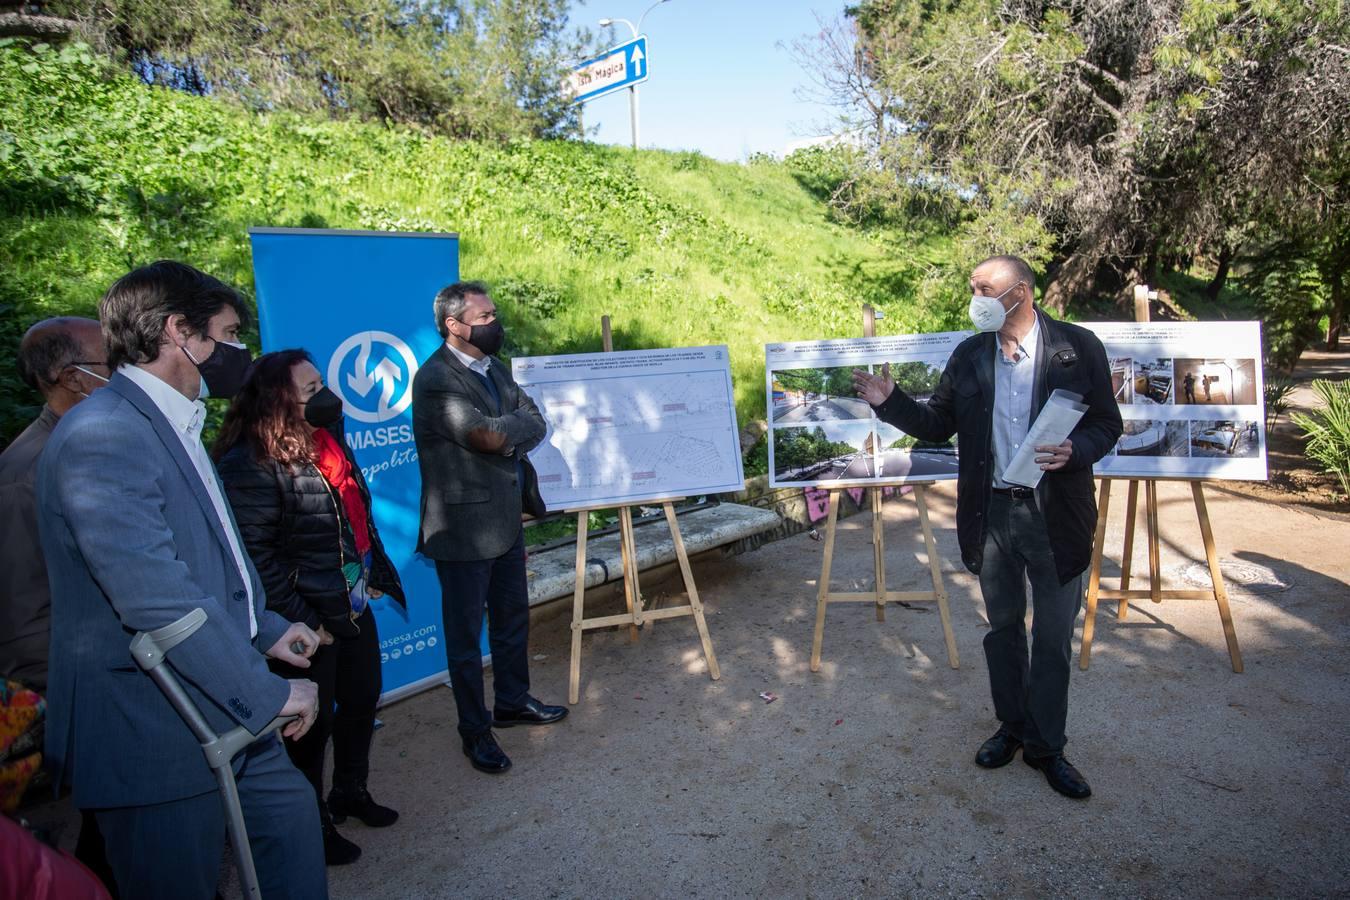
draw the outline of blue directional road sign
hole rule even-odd
[[[600,55],[578,65],[569,76],[568,81],[574,102],[584,102],[648,80],[647,37],[642,35],[628,42],[612,47]]]

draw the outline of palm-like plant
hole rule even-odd
[[[1343,495],[1350,496],[1350,381],[1334,382],[1318,378],[1312,384],[1312,388],[1324,405],[1307,413],[1294,413],[1291,418],[1308,436],[1305,452],[1308,458],[1315,460],[1326,471],[1338,477]]]

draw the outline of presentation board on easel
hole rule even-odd
[[[1093,323],[1087,325],[1103,342],[1124,424],[1123,434],[1111,452],[1094,466],[1100,481],[1094,548],[1088,575],[1085,616],[1079,663],[1081,670],[1089,667],[1099,600],[1116,601],[1118,622],[1126,620],[1130,600],[1202,600],[1216,603],[1233,671],[1241,674],[1243,665],[1202,485],[1208,480],[1264,480],[1267,476],[1261,337],[1259,322],[1141,322],[1131,323]],[[1188,480],[1211,582],[1209,589],[1166,589],[1162,581],[1158,487],[1159,480]],[[1102,571],[1111,487],[1116,480],[1128,482],[1118,588],[1104,588]],[[1136,521],[1142,487],[1148,587],[1131,589]],[[1147,318],[1146,302],[1140,313]]]
[[[1124,432],[1111,453],[1095,465],[1096,475],[1121,478],[1178,478],[1216,480],[1263,480],[1267,477],[1261,336],[1259,322],[1177,322],[1085,323],[1102,341],[1110,364],[1113,387],[1124,422]]]
[[[550,510],[629,505],[668,498],[741,491],[744,481],[728,353],[726,346],[699,347],[530,357],[513,359],[513,377],[537,404],[549,427],[543,442],[529,454],[537,473],[541,495]]]
[[[656,620],[692,616],[712,681],[720,679],[720,671],[673,503],[687,496],[744,490],[744,482],[727,350],[725,346],[614,352],[608,315],[602,318],[602,353],[513,359],[514,380],[535,400],[549,427],[543,442],[530,453],[543,499],[550,509],[564,509],[577,515],[575,582],[573,603],[569,703],[580,703],[582,635],[588,630],[627,626],[631,642]],[[688,602],[684,605],[645,609],[640,587],[632,509],[639,503],[660,503],[669,528]],[[618,509],[625,613],[585,618],[584,607],[590,510],[613,507]]]
[[[855,394],[852,370],[879,371],[886,362],[898,386],[921,402],[934,391],[953,349],[969,336],[968,332],[943,333],[766,344],[766,386],[769,399],[769,450],[770,484],[774,487],[808,486],[822,488],[907,484],[956,479],[958,466],[955,440],[933,445],[920,442],[876,418],[870,406]]]
[[[950,667],[960,668],[948,601],[928,512],[926,493],[929,483],[957,478],[956,443],[924,444],[876,418],[870,406],[856,396],[852,381],[852,370],[879,371],[887,362],[897,386],[921,400],[933,392],[953,350],[970,334],[963,332],[874,338],[875,313],[870,306],[863,306],[863,338],[766,344],[766,374],[770,426],[769,462],[771,486],[809,486],[828,490],[828,509],[810,665],[811,672],[820,670],[827,608],[831,603],[860,602],[874,605],[877,621],[884,621],[886,603],[937,603]],[[882,488],[911,484],[932,585],[927,591],[891,591],[887,585]],[[868,486],[872,513],[873,591],[835,591],[830,588],[841,494],[847,487]]]

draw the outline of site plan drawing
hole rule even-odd
[[[953,349],[970,334],[966,332],[766,344],[766,386],[769,403],[769,465],[771,486],[810,486],[837,487],[938,481],[957,477],[957,450],[954,440],[938,443],[922,442],[877,419],[868,404],[857,397],[851,380],[854,368],[877,373],[887,362],[898,386],[923,403],[934,391]]]
[[[663,499],[743,490],[744,482],[727,347],[723,346],[516,358],[512,364],[515,379],[537,404],[549,427],[544,441],[530,453],[543,498],[551,511],[610,505],[618,506]]]

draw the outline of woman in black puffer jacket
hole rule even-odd
[[[367,790],[370,745],[381,684],[379,638],[368,601],[387,595],[403,605],[405,600],[399,577],[384,550],[373,519],[368,489],[342,433],[342,401],[324,385],[310,355],[301,349],[268,353],[255,361],[225,417],[215,448],[217,467],[243,539],[266,590],[267,607],[292,621],[305,622],[329,643],[320,647],[304,670],[270,660],[273,670],[289,678],[309,678],[318,684],[319,708],[316,724],[301,741],[287,743],[292,760],[313,785],[320,811],[327,859],[330,866],[354,862],[361,848],[337,833],[334,825],[353,815],[372,827],[392,825],[398,813],[375,803]],[[326,744],[331,736],[334,748],[333,788],[325,804],[322,785]]]

